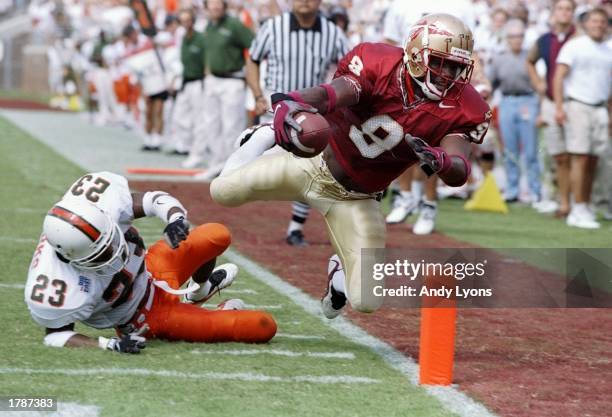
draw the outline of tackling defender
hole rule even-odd
[[[322,300],[323,313],[329,318],[336,317],[349,299],[354,310],[371,313],[381,305],[382,299],[373,296],[374,281],[369,273],[361,272],[377,261],[376,256],[361,259],[361,248],[385,248],[385,223],[379,205],[380,192],[409,166],[418,163],[428,175],[437,174],[449,186],[462,186],[470,174],[469,152],[471,142],[480,143],[486,133],[491,115],[489,107],[469,83],[473,67],[473,40],[471,31],[460,19],[447,14],[430,14],[412,26],[404,49],[384,44],[365,43],[357,46],[342,59],[331,83],[286,94],[273,94],[274,126],[259,126],[246,131],[240,138],[241,146],[228,161],[221,176],[211,182],[211,194],[214,200],[226,206],[236,206],[253,200],[299,200],[308,202],[324,215],[332,245],[338,254],[330,259],[327,290]],[[297,158],[290,153],[294,147],[287,133],[288,129],[301,129],[293,117],[299,111],[317,112],[325,116],[334,130],[329,145],[322,154],[310,159]],[[260,155],[276,143],[289,152]]]
[[[125,353],[139,353],[145,345],[145,337],[196,342],[268,342],[276,333],[276,323],[268,313],[257,311],[222,311],[240,308],[239,300],[231,300],[216,311],[205,310],[198,305],[181,303],[178,295],[183,294],[188,302],[201,303],[232,283],[238,271],[234,264],[226,264],[215,268],[216,258],[226,250],[231,240],[229,230],[221,224],[204,224],[189,230],[186,210],[177,199],[162,191],[130,193],[127,178],[108,172],[86,174],[73,184],[64,196],[45,216],[42,234],[31,263],[25,290],[25,299],[34,321],[46,328],[45,345],[57,347],[69,346],[74,347],[90,346]],[[168,224],[163,231],[166,241],[160,240],[147,251],[143,241],[132,224],[134,220],[146,216],[156,216]],[[118,337],[93,339],[75,332],[74,325],[79,321],[96,329],[116,328]],[[188,289],[178,289],[190,279]]]

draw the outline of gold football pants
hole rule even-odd
[[[384,248],[386,228],[383,216],[374,195],[346,191],[331,175],[321,155],[309,159],[296,157],[288,152],[283,151],[277,153],[264,155],[236,170],[215,179],[211,184],[210,190],[213,199],[218,203],[225,206],[238,206],[248,202],[265,200],[286,201],[304,201],[321,212],[325,219],[330,239],[336,252],[340,256],[346,275],[345,281],[346,295],[353,309],[363,312],[371,312],[377,309],[382,302],[382,298],[373,296],[372,287],[381,284],[372,279],[372,264],[380,260],[373,256],[361,257],[361,248]],[[362,274],[362,267],[369,272]]]

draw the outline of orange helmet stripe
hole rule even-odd
[[[69,223],[73,226],[78,229],[94,242],[100,237],[101,232],[97,228],[87,221],[80,216],[64,208],[56,206],[49,211],[48,215],[58,218],[65,221]]]

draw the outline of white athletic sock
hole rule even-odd
[[[210,292],[212,285],[208,279],[207,281],[202,284],[200,284],[200,288],[190,294],[190,298],[193,299],[199,299],[203,297],[208,295]],[[189,286],[193,280],[191,277],[187,285]]]
[[[413,180],[411,185],[412,191],[412,193],[414,197],[417,201],[420,201],[423,195],[424,183],[425,182],[421,181]]]
[[[289,235],[294,231],[302,231],[305,224],[297,222],[293,220],[291,221],[290,221],[287,232],[287,235]]]
[[[238,169],[256,159],[266,151],[275,145],[274,132],[271,126],[263,126],[257,130],[247,142],[236,150],[228,159],[220,175],[222,176]]]
[[[409,201],[413,198],[413,194],[412,191],[400,191],[400,195],[403,201]]]

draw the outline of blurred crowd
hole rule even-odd
[[[423,14],[442,11],[462,18],[474,31],[476,68],[471,82],[493,108],[494,119],[482,145],[475,148],[473,176],[466,186],[452,190],[412,174],[399,183],[394,208],[401,210],[398,219],[421,204],[422,214],[431,208],[425,234],[434,229],[436,200],[448,197],[468,198],[489,172],[495,176],[507,202],[530,203],[538,212],[551,213],[578,228],[600,228],[599,206],[605,219],[612,220],[612,156],[610,144],[610,98],[612,67],[612,41],[610,37],[611,0],[429,0],[423,3],[395,0],[256,0],[234,1],[210,0],[148,0],[148,14],[134,2],[123,0],[33,0],[29,8],[33,26],[33,41],[48,44],[49,82],[56,107],[88,111],[92,122],[98,125],[119,125],[139,132],[144,152],[166,152],[183,157],[183,168],[209,167],[204,179],[212,179],[231,151],[236,137],[244,129],[265,117],[270,104],[266,96],[268,54],[250,66],[249,49],[269,35],[260,32],[269,19],[289,12],[297,15],[310,6],[338,26],[348,48],[365,41],[402,45],[409,27]],[[327,79],[333,74],[336,57],[331,57],[321,69]],[[279,69],[272,61],[268,63],[270,72]]]

